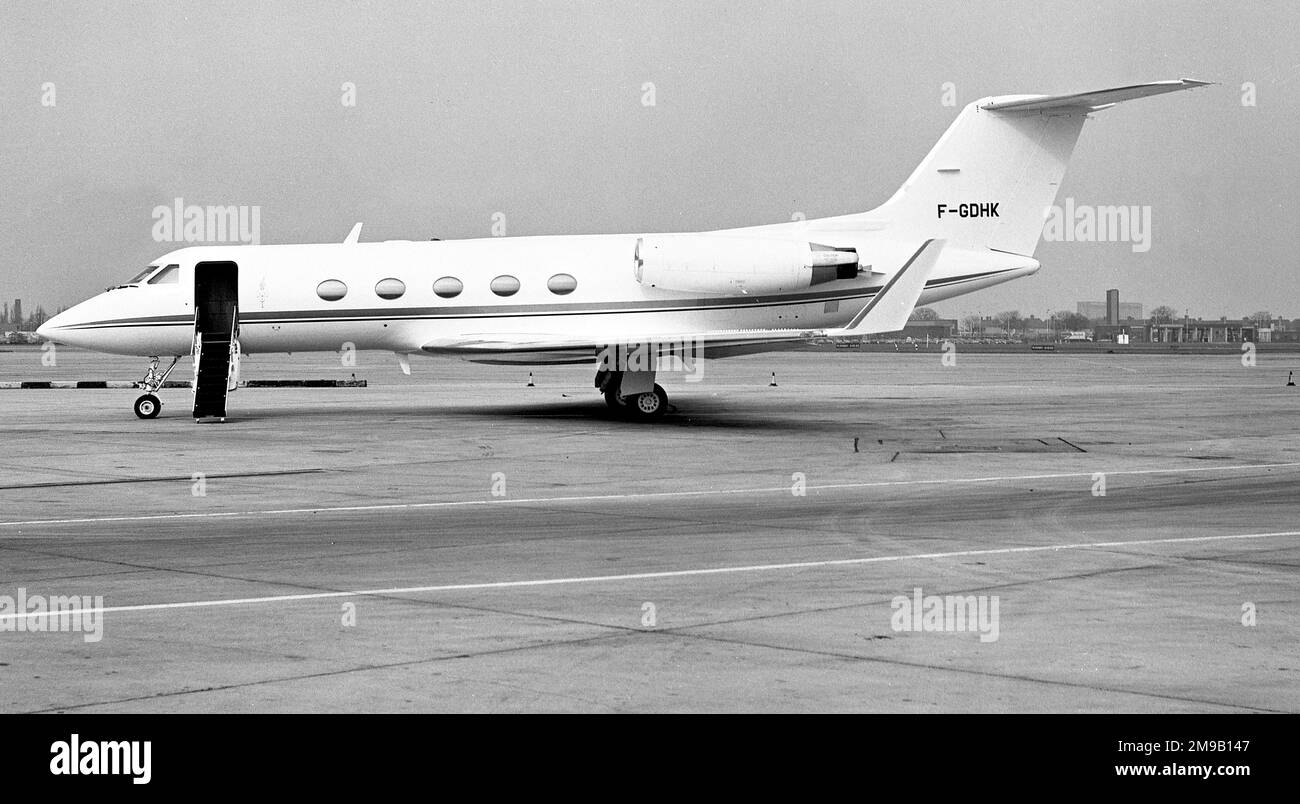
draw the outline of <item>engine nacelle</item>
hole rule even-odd
[[[635,278],[644,286],[673,291],[726,295],[793,291],[836,280],[856,278],[859,272],[858,255],[855,249],[834,247],[794,240],[708,235],[645,236],[638,239],[635,254]]]

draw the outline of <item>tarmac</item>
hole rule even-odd
[[[188,390],[163,390],[161,419],[136,420],[131,389],[0,389],[0,712],[460,711],[1300,712],[1300,434],[1300,391],[1285,384],[1297,356],[1262,354],[1249,366],[1238,355],[962,354],[946,362],[940,353],[782,352],[706,362],[701,383],[661,376],[674,408],[660,423],[624,422],[607,410],[585,367],[491,367],[417,358],[408,379],[391,355],[364,352],[348,367],[335,355],[251,356],[243,379],[367,379],[365,388],[243,388],[231,396],[226,424],[196,424],[188,415]],[[52,367],[35,347],[0,350],[0,380],[123,381],[144,374],[144,361],[60,349]],[[912,617],[906,607],[935,595],[974,601],[982,618]],[[70,617],[21,617],[4,598],[84,600]]]

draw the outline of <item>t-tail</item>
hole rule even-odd
[[[912,174],[887,202],[870,212],[809,222],[814,227],[878,232],[888,239],[919,243],[929,239],[945,239],[951,249],[991,250],[1032,257],[1042,231],[1046,212],[1054,202],[1067,165],[1087,115],[1125,101],[1204,86],[1209,82],[1180,79],[1065,95],[1020,95],[983,98],[967,105]]]

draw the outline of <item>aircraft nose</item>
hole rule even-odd
[[[59,316],[55,316],[47,321],[37,328],[36,333],[38,336],[46,340],[54,340],[54,333],[57,328],[56,321]]]
[[[69,332],[68,327],[76,322],[73,312],[75,308],[62,312],[49,319],[36,329],[36,334],[47,341],[67,343],[66,337]]]

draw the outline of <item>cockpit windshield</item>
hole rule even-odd
[[[127,281],[125,284],[130,285],[139,283],[159,268],[157,265],[150,265]]]
[[[152,285],[161,284],[176,284],[179,280],[179,266],[176,264],[170,264],[148,280],[148,284]]]

